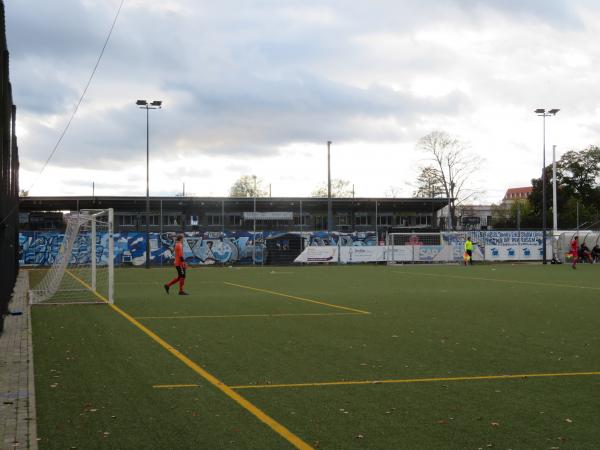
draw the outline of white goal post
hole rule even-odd
[[[459,261],[459,256],[456,251],[454,246],[444,243],[441,233],[390,233],[387,235],[386,250],[386,261],[391,264],[395,263],[434,262],[454,262]]]
[[[114,214],[113,209],[88,209],[69,215],[63,239],[56,257],[50,267],[31,271],[29,298],[31,304],[114,303]]]

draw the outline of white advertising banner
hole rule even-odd
[[[340,261],[347,263],[369,262],[386,261],[386,254],[387,246],[346,246],[344,247],[340,247]]]
[[[309,246],[296,258],[294,262],[314,263],[333,262],[338,262],[338,246]]]

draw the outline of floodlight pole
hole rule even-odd
[[[556,171],[556,145],[553,145],[553,235],[556,236],[558,227],[557,216],[557,194]]]
[[[332,141],[327,141],[327,153],[328,175],[328,233],[331,234],[333,226],[332,206],[331,183],[330,157],[330,148]]]
[[[137,100],[136,103],[140,109],[146,109],[146,139],[146,180],[146,207],[145,230],[145,252],[146,256],[145,261],[145,267],[150,269],[150,251],[149,228],[149,214],[150,210],[149,201],[149,109],[161,109],[162,101],[158,101],[156,100],[149,103],[147,100]]]
[[[547,236],[547,227],[546,218],[547,214],[546,207],[546,166],[545,162],[546,152],[546,117],[553,116],[560,110],[558,109],[552,109],[548,110],[541,108],[537,108],[534,112],[543,118],[543,156],[542,179],[542,246],[543,244],[542,255],[543,264],[547,264],[547,254],[546,250]]]

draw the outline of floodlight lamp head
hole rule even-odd
[[[555,115],[561,110],[559,109],[552,109],[548,111],[549,113],[550,114]]]
[[[537,114],[545,114],[546,110],[542,108],[539,108],[534,111]]]
[[[154,100],[156,101],[152,101],[151,104],[152,106],[156,106],[156,107],[160,108],[162,104],[162,101]]]
[[[146,100],[137,100],[136,103],[136,105],[141,106],[147,106],[147,104],[148,104]]]

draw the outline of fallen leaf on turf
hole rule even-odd
[[[494,427],[498,427],[501,425],[497,422],[491,422],[491,426]]]
[[[439,424],[448,424],[448,421],[446,420],[440,420],[436,422]]]
[[[572,419],[568,418],[567,418],[564,420],[568,423],[572,423],[574,421]]]
[[[362,439],[365,437],[361,434],[359,434],[355,437],[358,439]]]

